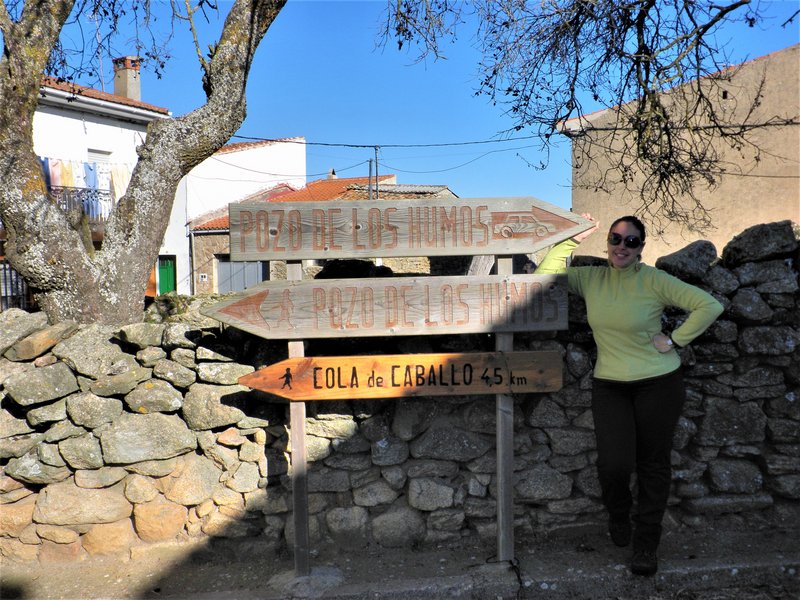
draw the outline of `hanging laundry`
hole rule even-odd
[[[61,160],[61,186],[66,187],[75,187],[74,183],[74,179],[72,171],[72,162],[68,160]]]
[[[116,202],[123,196],[127,189],[128,184],[130,180],[131,173],[128,165],[123,163],[112,164],[111,171],[112,194]]]
[[[107,195],[103,195],[99,197],[98,204],[98,210],[99,214],[98,216],[101,221],[105,221],[107,220],[114,205]]]
[[[61,159],[49,158],[49,168],[51,187],[62,187],[61,172]]]
[[[97,177],[97,167],[95,163],[91,162],[83,163],[84,173],[84,177],[85,185],[87,188],[96,190],[98,186]]]
[[[85,174],[85,170],[82,161],[74,160],[70,162],[71,170],[73,178],[73,187],[80,188],[86,188]]]
[[[96,164],[97,168],[97,189],[105,191],[111,191],[111,168],[109,164],[101,162]]]
[[[82,206],[83,213],[89,217],[90,219],[94,219],[95,205],[96,201],[93,194],[82,194],[80,198],[81,198]]]
[[[42,164],[43,173],[45,184],[48,189],[51,187],[50,172],[50,168],[49,159],[46,157],[40,157],[40,161]]]

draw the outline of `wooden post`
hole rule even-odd
[[[496,443],[497,447],[496,458],[497,484],[497,561],[512,561],[514,557],[513,504],[513,472],[514,450],[513,421],[514,404],[512,395],[498,394],[496,398]],[[499,352],[513,352],[513,333],[496,333],[495,350]],[[511,275],[512,269],[512,256],[498,256],[497,261],[497,275]]]
[[[298,577],[310,575],[309,551],[310,547],[309,532],[308,486],[307,473],[307,453],[305,437],[305,431],[306,409],[305,402],[291,402],[290,408],[291,463],[292,469],[293,508],[294,530],[294,555],[295,573]],[[302,280],[302,261],[296,261],[287,261],[287,280]],[[304,357],[304,341],[289,341],[288,346],[288,354],[290,358]]]
[[[336,202],[232,203],[229,207],[231,261],[287,260],[287,283],[267,282],[249,292],[202,310],[203,314],[266,339],[287,339],[290,358],[304,357],[303,339],[405,335],[433,335],[496,332],[496,354],[513,353],[513,332],[567,329],[567,292],[557,285],[557,276],[514,276],[511,256],[541,249],[592,228],[591,221],[531,197],[507,198],[435,199],[398,200],[388,203],[377,200]],[[317,281],[304,286],[300,259],[369,258],[420,256],[475,256],[466,277],[382,278]],[[517,390],[505,387],[496,396],[498,561],[514,560],[513,517],[513,395]],[[309,517],[304,395],[290,403],[295,568],[298,576],[309,575]],[[531,383],[553,381],[543,363]],[[493,259],[497,258],[497,276],[490,276]],[[507,363],[492,370],[506,369],[510,381],[511,368]],[[414,396],[413,389],[399,395]]]

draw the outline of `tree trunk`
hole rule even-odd
[[[88,236],[48,196],[40,163],[33,150],[32,121],[47,58],[73,5],[73,0],[40,0],[28,3],[18,23],[12,23],[4,5],[0,3],[0,21],[4,31],[5,53],[0,60],[0,168],[4,184],[0,188],[0,215],[7,233],[6,254],[12,266],[26,278],[39,304],[52,322],[67,320],[113,324],[141,321],[147,280],[158,255],[171,212],[175,192],[182,177],[226,143],[245,119],[245,87],[255,50],[286,1],[262,0],[236,0],[229,13],[219,43],[207,66],[205,80],[207,104],[180,118],[153,122],[148,128],[146,142],[138,149],[139,159],[126,192],[111,212],[100,249],[94,252]]]

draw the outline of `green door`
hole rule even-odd
[[[158,294],[162,295],[176,290],[176,261],[175,256],[160,256],[158,264]]]

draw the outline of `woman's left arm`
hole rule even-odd
[[[708,293],[695,286],[682,281],[664,272],[658,272],[658,278],[657,291],[665,304],[678,307],[689,313],[687,319],[668,336],[661,335],[654,337],[654,343],[660,352],[668,351],[675,345],[682,347],[688,344],[705,331],[720,315],[724,309],[721,303]]]

